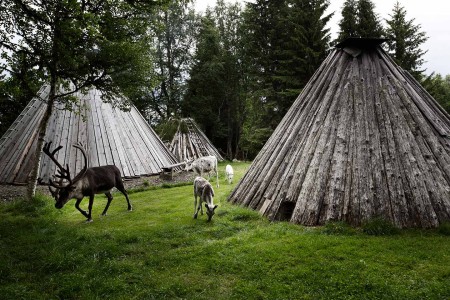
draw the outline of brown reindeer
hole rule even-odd
[[[68,165],[64,168],[57,160],[54,155],[63,147],[59,146],[51,152],[50,149],[52,142],[47,142],[43,148],[43,152],[50,157],[53,162],[58,166],[58,174],[54,176],[60,179],[58,183],[54,182],[51,178],[49,181],[49,185],[57,189],[55,190],[49,189],[56,201],[55,208],[60,209],[71,199],[76,199],[75,207],[87,218],[87,223],[92,221],[91,213],[95,194],[104,193],[107,197],[108,201],[102,213],[103,217],[106,214],[113,197],[110,192],[112,188],[116,187],[121,192],[124,194],[128,204],[128,210],[131,211],[132,207],[126,191],[124,187],[119,169],[115,165],[110,165],[88,168],[88,162],[85,150],[80,143],[72,146],[80,150],[84,158],[85,163],[83,169],[72,179]],[[88,211],[82,210],[79,206],[82,200],[85,196],[89,196],[89,200]],[[67,181],[66,185],[63,181]]]

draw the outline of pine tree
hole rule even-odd
[[[386,32],[388,51],[395,60],[401,67],[409,72],[419,80],[424,70],[420,69],[424,62],[423,56],[426,52],[419,47],[428,39],[424,32],[420,31],[421,27],[422,26],[414,24],[414,19],[408,20],[406,18],[406,10],[397,2],[393,9],[390,19],[386,20],[387,25]]]
[[[377,38],[381,38],[383,34],[383,29],[379,19],[377,15],[374,11],[375,6],[372,1],[368,0],[358,0],[358,6],[357,4],[358,12],[358,37]]]
[[[273,1],[259,0],[254,3],[249,3],[244,14],[243,59],[247,76],[245,85],[247,101],[246,121],[243,130],[242,145],[249,153],[250,157],[258,151],[285,114],[317,68],[325,57],[329,42],[329,32],[326,25],[332,15],[324,15],[329,3],[325,0],[308,1],[304,0],[277,0]]]
[[[383,28],[377,15],[374,11],[374,4],[369,0],[346,0],[342,10],[342,18],[339,24],[340,30],[337,42],[344,40],[345,38],[352,37],[377,38],[381,38],[383,34]]]
[[[245,49],[246,53],[245,58],[250,68],[249,72],[252,76],[250,89],[256,101],[262,101],[265,107],[267,119],[262,121],[269,125],[274,128],[284,115],[318,66],[325,57],[329,41],[329,32],[325,27],[332,15],[323,16],[329,1],[321,0],[310,1],[300,0],[288,0],[266,1],[260,0],[253,4],[249,4],[244,19],[247,34]]]
[[[349,37],[354,37],[358,36],[357,5],[356,0],[346,0],[342,9],[342,18],[339,23],[339,29],[340,27],[339,33],[338,40],[342,40]]]
[[[211,15],[208,15],[202,18],[201,24],[197,40],[197,48],[194,57],[194,63],[190,71],[190,77],[187,83],[187,91],[182,106],[183,117],[192,117],[202,128],[207,136],[211,138],[212,143],[216,145],[215,140],[218,136],[223,136],[227,133],[221,133],[220,119],[221,111],[225,93],[223,82],[225,78],[225,70],[223,58],[224,52],[220,40],[218,30]]]

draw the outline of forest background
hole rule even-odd
[[[94,86],[108,92],[127,96],[124,103],[113,103],[125,108],[132,102],[164,140],[170,140],[177,126],[175,120],[185,117],[193,117],[214,144],[229,159],[253,159],[313,74],[337,42],[349,37],[387,38],[384,48],[400,66],[411,73],[446,110],[450,112],[450,75],[427,73],[423,70],[426,34],[400,3],[394,3],[388,16],[377,16],[373,2],[369,0],[345,0],[341,12],[338,39],[331,39],[329,24],[332,15],[327,13],[329,0],[281,0],[269,1],[257,0],[244,5],[217,0],[216,5],[201,12],[195,10],[195,1],[114,1],[122,11],[104,9],[103,14],[98,14],[102,1],[58,1],[50,8],[42,1],[34,0],[32,6],[26,8],[25,1],[2,0],[0,26],[5,29],[0,35],[1,66],[0,89],[0,136],[6,131],[44,82],[48,82],[52,73],[55,81],[80,83],[80,90]],[[47,45],[31,41],[39,38],[39,26],[25,32],[21,27],[27,17],[34,23],[47,25],[50,35],[58,33],[59,40],[50,39]],[[66,44],[82,41],[79,48],[55,47],[65,39]],[[74,100],[65,96],[55,100],[72,104]],[[54,72],[49,61],[55,61]],[[140,2],[153,4],[144,6]]]

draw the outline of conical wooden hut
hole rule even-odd
[[[450,117],[412,76],[395,64],[380,46],[382,39],[348,39],[337,46],[318,69],[260,152],[243,178],[230,195],[229,201],[253,208],[272,220],[285,220],[306,225],[319,225],[331,220],[341,220],[357,226],[373,218],[382,218],[391,222],[398,227],[434,227],[450,219]]]
[[[102,102],[100,92],[93,89],[85,94],[79,92],[75,96],[80,100],[81,114],[65,110],[61,104],[56,104],[47,129],[45,140],[53,142],[52,148],[62,144],[63,149],[56,153],[57,160],[64,166],[68,164],[72,174],[76,174],[82,168],[83,160],[80,152],[71,146],[77,142],[83,143],[86,148],[90,167],[103,165],[114,164],[120,169],[123,177],[128,178],[161,173],[161,167],[177,163],[176,159],[159,138],[135,107],[131,106],[129,111],[123,111],[107,103]],[[0,140],[0,184],[21,184],[26,183],[32,167],[31,160],[36,150],[37,144],[38,127],[47,105],[45,101],[49,92],[49,87],[45,84],[40,90],[37,97],[33,98],[28,105]],[[46,182],[56,171],[56,166],[46,155],[42,155],[39,176]]]
[[[203,156],[207,156],[211,155],[216,157],[220,162],[224,160],[219,152],[201,130],[192,118],[184,118],[179,120],[177,130],[173,138],[169,148],[179,161],[193,160]]]

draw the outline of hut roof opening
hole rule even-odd
[[[399,227],[434,227],[450,219],[450,117],[411,75],[396,65],[380,46],[380,40],[364,40],[358,41],[353,39],[334,49],[318,69],[253,162],[248,171],[229,197],[229,201],[258,210],[272,220],[285,220],[306,225],[320,225],[332,220],[344,221],[357,226],[373,218],[384,218]],[[358,43],[362,45],[357,56],[347,48],[358,48]]]
[[[57,159],[63,165],[68,165],[72,173],[76,174],[82,167],[81,153],[71,146],[77,142],[83,143],[86,147],[90,167],[113,164],[119,168],[123,177],[128,178],[161,173],[161,167],[177,163],[176,159],[133,105],[128,111],[123,111],[101,100],[101,92],[91,88],[86,94],[80,92],[75,95],[80,101],[79,105],[82,109],[81,114],[65,110],[62,104],[56,103],[46,132],[45,141],[52,141],[54,146],[62,145],[64,148],[57,153]],[[45,84],[40,90],[37,97],[33,98],[24,110],[0,140],[0,183],[17,184],[26,183],[32,167],[31,162],[37,147],[38,124],[41,120],[47,105],[45,101],[49,93],[49,87]],[[56,166],[46,155],[42,155],[39,177],[46,182],[56,171]]]
[[[192,118],[184,118],[179,120],[177,130],[173,138],[169,148],[179,161],[182,161],[196,159],[200,157],[212,155],[217,157],[218,161],[223,161],[224,159],[220,153],[201,130]]]

